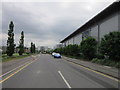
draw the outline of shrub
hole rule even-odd
[[[55,50],[52,51],[57,52],[65,55],[72,56],[78,56],[79,54],[79,46],[76,44],[72,45],[69,45],[65,47],[60,48],[56,48]]]
[[[120,60],[119,62],[106,59],[103,59],[93,58],[91,62],[104,65],[108,66],[117,67],[115,68],[120,68]]]
[[[77,56],[79,52],[78,45],[74,44],[75,45],[68,45],[69,49],[68,52],[69,50],[68,54],[72,56]]]
[[[104,59],[104,55],[100,54],[101,53],[97,53],[96,56],[98,59]]]
[[[80,49],[81,53],[85,56],[84,57],[90,60],[95,57],[97,45],[97,41],[95,39],[91,37],[88,37],[80,43]]]
[[[110,58],[108,59],[116,60],[120,60],[120,32],[110,32],[110,33],[104,36],[101,40],[100,46],[99,49],[100,53],[102,53],[102,54],[107,56]]]

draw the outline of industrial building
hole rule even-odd
[[[70,44],[77,44],[79,45],[81,41],[85,38],[89,36],[94,37],[99,43],[101,39],[104,35],[110,33],[108,32],[116,31],[120,31],[120,7],[119,9],[120,5],[120,2],[115,2],[113,3],[101,12],[98,14],[93,18],[87,22],[82,26],[75,31],[67,37],[60,42],[60,44],[61,42],[63,46],[66,46]]]

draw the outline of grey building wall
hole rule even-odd
[[[71,45],[75,44],[73,42],[73,38],[69,39],[69,44],[73,44]]]
[[[103,20],[101,20],[101,21],[96,23],[95,25],[90,25],[92,26],[88,28],[81,33],[80,33],[76,35],[70,39],[66,41],[66,46],[70,44],[78,44],[79,45],[82,40],[82,37],[86,34],[83,34],[87,32],[85,31],[89,31],[89,35],[87,36],[91,36],[94,37],[97,41],[100,40],[101,40],[101,39],[104,35],[110,33],[108,32],[116,31],[120,31],[120,12],[118,13],[119,12],[115,13],[109,16]]]
[[[82,40],[82,34],[80,32],[78,35],[74,36],[74,44],[78,44],[79,45]]]
[[[98,42],[98,25],[95,25],[91,27],[91,31],[90,32],[92,37],[96,39]]]
[[[104,20],[100,23],[100,40],[105,34],[109,34],[107,33],[114,31],[118,31],[118,13],[116,13],[112,15],[111,16]]]
[[[69,45],[69,41],[67,39],[66,44],[67,47]]]

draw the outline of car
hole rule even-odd
[[[52,55],[53,56],[57,53],[53,52]]]
[[[61,58],[61,55],[59,53],[55,53],[54,56],[54,58]]]

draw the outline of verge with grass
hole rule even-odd
[[[12,55],[14,56],[7,56],[6,54],[2,54],[2,57],[1,62],[7,62],[8,61],[21,59],[27,57],[31,55],[32,54],[28,54],[24,53],[25,54],[18,56],[20,55],[16,53],[14,54]]]
[[[103,59],[93,58],[91,62],[94,63],[100,64],[103,65],[110,66],[118,68],[120,68],[120,60],[119,62],[117,61],[110,60],[106,59]]]

